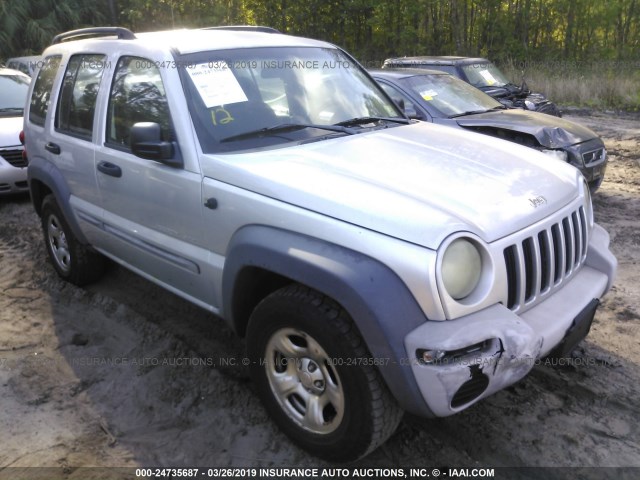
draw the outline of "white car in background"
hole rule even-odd
[[[35,74],[41,60],[41,56],[27,56],[23,57],[17,57],[8,59],[6,63],[6,68],[17,70],[31,77]]]
[[[28,192],[27,175],[27,160],[23,153],[23,147],[20,141],[19,136],[23,126],[23,113],[30,82],[30,77],[16,70],[0,68],[0,195]]]

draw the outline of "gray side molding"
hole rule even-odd
[[[244,269],[253,267],[272,272],[315,289],[334,299],[346,309],[355,322],[364,339],[373,358],[379,361],[378,367],[391,392],[404,410],[421,416],[433,416],[418,388],[404,346],[404,339],[406,334],[425,322],[426,317],[403,282],[391,269],[372,258],[353,250],[293,232],[262,226],[249,226],[237,231],[229,245],[225,264],[222,289],[224,317],[241,333],[244,329],[244,319],[238,318],[232,310],[238,295],[242,296],[242,285],[237,285],[236,281]]]
[[[30,161],[28,168],[28,179],[31,192],[32,201],[37,212],[40,213],[40,205],[35,204],[42,200],[33,189],[32,182],[36,180],[44,184],[53,194],[77,240],[82,244],[87,245],[88,241],[82,232],[75,216],[69,204],[70,190],[64,177],[54,164],[41,158],[37,157]]]

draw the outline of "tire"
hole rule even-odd
[[[353,461],[366,455],[383,443],[395,430],[403,414],[376,369],[364,343],[347,313],[335,302],[316,291],[300,285],[290,285],[271,294],[258,305],[250,318],[247,335],[247,347],[251,376],[260,397],[269,413],[278,425],[293,441],[313,455],[332,461]]]
[[[91,251],[86,247],[78,242],[67,222],[54,196],[50,194],[43,199],[41,210],[41,223],[45,242],[49,256],[54,267],[59,276],[70,283],[81,286],[98,280],[104,274],[105,260],[103,256]]]

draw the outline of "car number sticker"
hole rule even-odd
[[[437,96],[438,94],[437,92],[431,89],[428,90],[419,92],[421,93],[420,94],[423,99],[427,101],[433,100],[433,97]]]
[[[235,76],[224,61],[213,62],[198,64],[187,70],[194,84],[207,108],[212,108],[217,106],[249,101],[247,97]]]
[[[487,70],[482,70],[479,72],[482,77],[487,81],[488,85],[492,85],[496,83],[496,81],[492,74]]]

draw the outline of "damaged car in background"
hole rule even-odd
[[[557,105],[549,100],[542,93],[531,92],[523,78],[521,85],[516,85],[507,78],[498,67],[488,60],[483,58],[474,58],[454,56],[418,56],[386,59],[382,68],[426,68],[438,70],[448,73],[466,82],[494,98],[506,106],[534,111],[560,117],[561,113]]]
[[[510,109],[479,90],[444,72],[424,69],[386,69],[369,71],[389,95],[403,108],[409,117],[468,130],[504,139],[539,150],[551,157],[570,164],[579,169],[587,181],[592,192],[599,188],[603,180],[607,164],[607,154],[604,143],[596,133],[580,124],[556,117],[518,109]]]

